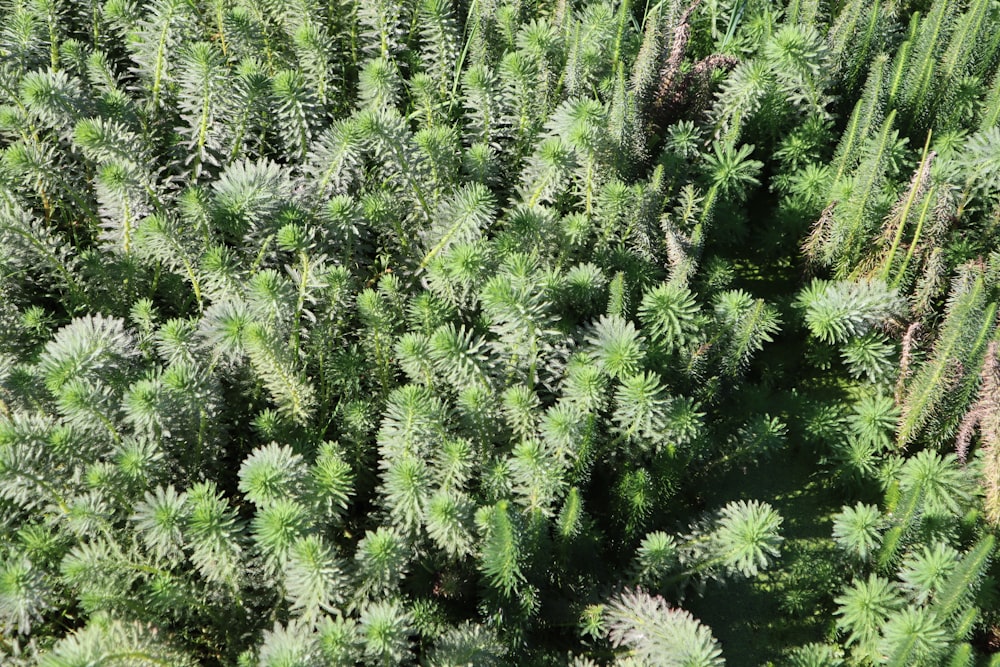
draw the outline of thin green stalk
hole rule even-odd
[[[301,317],[304,307],[308,284],[308,278],[310,269],[308,256],[304,250],[299,252],[300,268],[301,273],[298,288],[298,293],[293,320],[290,347],[295,358],[299,358],[300,350]]]
[[[448,110],[448,117],[452,115],[455,103],[458,98],[458,91],[465,60],[468,54],[471,43],[478,33],[479,26],[478,22],[474,22],[469,33],[466,37],[464,41],[463,47],[456,61]],[[471,17],[477,6],[479,0],[472,0],[469,7],[467,15]],[[465,27],[468,31],[468,22]]]
[[[917,226],[901,266],[895,277],[891,283],[891,287],[898,287],[905,276],[907,268],[915,253],[930,206],[934,198],[936,187],[932,185],[926,194],[924,203],[917,221]]]
[[[887,104],[894,107],[896,103],[896,97],[901,89],[905,76],[907,62],[912,44],[912,40],[906,40],[900,46],[897,51],[895,65],[890,82],[887,97]]]
[[[853,86],[862,69],[870,62],[869,54],[875,30],[878,26],[878,21],[880,8],[878,0],[875,0],[869,10],[870,16],[869,23],[863,34],[863,42],[855,51],[852,55],[851,61],[852,65],[849,73],[846,78]]]
[[[228,52],[224,25],[223,4],[222,0],[216,0],[215,5],[216,13],[215,17],[221,49],[224,57],[228,56]]]
[[[721,52],[725,52],[727,46],[734,36],[737,28],[742,19],[747,4],[747,0],[740,0],[740,4],[735,8],[730,18],[726,33],[721,44],[717,50]]]
[[[625,30],[625,26],[630,14],[631,8],[631,0],[624,0],[619,8],[620,15],[611,62],[621,64],[621,48]]]
[[[926,102],[935,78],[934,73],[938,61],[937,54],[939,41],[946,29],[946,20],[950,14],[949,2],[945,0],[937,0],[930,13],[925,19],[921,26],[921,37],[923,35],[926,22],[929,36],[927,42],[921,42],[927,46],[920,55],[920,61],[916,64],[915,84],[908,85],[906,91],[910,93],[908,101],[911,113],[911,121],[920,117],[919,112]]]
[[[862,173],[854,190],[860,194],[856,202],[852,202],[852,218],[845,222],[846,228],[842,244],[846,261],[853,261],[860,250],[873,202],[877,196],[885,165],[885,159],[895,135],[893,129],[896,112],[894,108],[885,120],[878,136],[871,156],[864,159],[859,169]]]
[[[893,259],[901,241],[906,222],[909,216],[910,209],[915,202],[921,189],[919,181],[928,164],[929,150],[932,132],[928,131],[920,162],[916,170],[916,179],[911,188],[899,216],[899,221],[893,241],[883,267],[881,278],[887,281],[890,272]]]

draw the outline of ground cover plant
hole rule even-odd
[[[403,0],[1,0],[0,10],[0,662],[10,666],[217,665],[303,667],[334,665],[964,666],[1000,664],[1000,611],[994,562],[1000,500],[1000,7],[986,0],[648,0]]]

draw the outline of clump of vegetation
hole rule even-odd
[[[1000,629],[993,563],[1000,494],[1000,10],[987,0],[906,3],[727,0],[600,1],[292,0],[0,0],[0,662],[6,665],[261,665],[660,665],[989,665]]]

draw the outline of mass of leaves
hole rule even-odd
[[[748,618],[767,665],[987,665],[1000,637],[993,561],[1000,510],[1000,7],[988,0],[787,0],[401,0],[0,0],[0,664],[20,666],[599,665],[689,667],[754,664],[705,597],[722,588],[767,600],[770,617]],[[760,470],[797,491],[784,495],[742,484]],[[814,506],[801,499],[817,485],[824,501]]]

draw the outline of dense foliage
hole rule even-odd
[[[643,4],[624,0],[1,0],[0,5],[0,661],[5,665],[231,665],[273,667],[336,665],[894,665],[987,665],[1000,642],[1000,608],[992,569],[1000,494],[1000,6],[987,0],[665,0]],[[737,625],[753,631],[752,645],[740,644]]]

